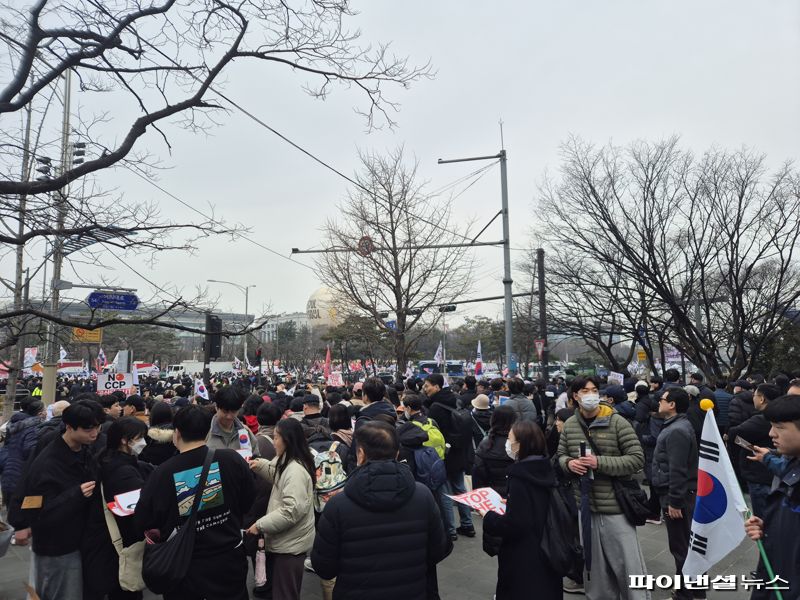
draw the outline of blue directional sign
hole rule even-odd
[[[87,303],[91,309],[101,309],[121,311],[134,311],[138,306],[139,300],[136,294],[131,293],[95,291],[90,294],[87,299]]]

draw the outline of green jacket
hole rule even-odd
[[[615,497],[612,482],[612,477],[627,478],[644,468],[644,453],[634,429],[626,419],[618,414],[609,406],[601,404],[599,414],[588,428],[594,442],[599,450],[598,467],[594,472],[594,478],[590,495],[591,512],[607,514],[622,514]],[[580,443],[585,440],[587,449],[591,448],[580,423],[586,424],[577,409],[575,414],[566,421],[560,439],[557,453],[560,465],[564,473],[577,478],[567,467],[568,459],[580,457]],[[575,488],[578,501],[580,503],[580,489],[576,484]]]

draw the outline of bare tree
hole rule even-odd
[[[545,233],[554,252],[572,253],[568,261],[581,267],[572,273],[579,281],[598,282],[586,273],[609,271],[615,275],[596,294],[627,321],[618,333],[633,332],[645,317],[651,330],[661,329],[658,336],[682,350],[712,380],[725,374],[735,377],[750,370],[765,344],[777,335],[787,312],[800,297],[800,282],[795,256],[800,228],[800,177],[787,163],[772,174],[767,174],[764,157],[745,150],[736,152],[710,151],[699,158],[679,149],[677,138],[657,143],[636,143],[625,149],[611,147],[597,148],[573,138],[563,146],[564,161],[561,180],[547,182],[543,188],[543,214],[547,215]],[[616,304],[613,294],[629,294],[626,304]],[[645,311],[635,312],[637,297]]]
[[[339,218],[328,221],[324,231],[326,249],[315,261],[321,277],[339,297],[339,302],[371,317],[377,326],[392,336],[398,369],[402,370],[417,341],[433,328],[439,320],[438,306],[453,301],[469,288],[472,262],[465,246],[447,247],[464,241],[451,232],[451,206],[428,196],[417,181],[416,166],[410,167],[404,164],[403,151],[399,149],[386,156],[362,153],[363,172],[355,176],[357,186],[349,192],[348,199],[338,208]],[[395,313],[390,321],[384,313]]]

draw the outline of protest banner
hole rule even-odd
[[[502,515],[505,514],[505,503],[503,499],[494,489],[486,487],[487,488],[479,488],[469,492],[449,497],[458,502],[466,505],[478,511],[483,510],[495,512]]]
[[[120,389],[127,394],[133,394],[134,378],[132,373],[105,373],[98,374],[97,383],[97,395],[108,395]]]

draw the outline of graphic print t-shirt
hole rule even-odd
[[[242,541],[242,516],[250,507],[253,501],[253,476],[245,460],[233,450],[216,450],[202,494],[196,524],[197,532],[193,556],[207,556],[221,553],[237,547]],[[159,529],[163,540],[167,539],[175,527],[183,525],[191,513],[194,497],[208,449],[204,446],[173,457],[158,467],[147,481],[136,509],[136,517],[143,529]]]

